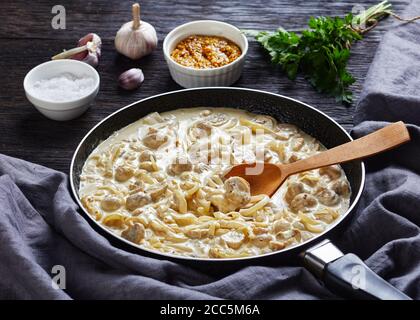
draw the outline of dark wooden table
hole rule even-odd
[[[131,61],[117,54],[113,44],[114,36],[121,24],[131,19],[131,1],[111,0],[86,1],[82,0],[61,1],[67,12],[67,30],[55,30],[51,27],[52,7],[58,2],[45,0],[31,1],[15,0],[0,2],[0,149],[0,153],[20,158],[63,171],[67,173],[73,152],[79,142],[91,127],[103,118],[118,109],[137,100],[159,93],[180,89],[171,79],[161,50],[162,41],[167,33],[179,24],[198,19],[215,19],[229,22],[240,28],[266,30],[272,30],[281,25],[287,29],[298,29],[304,27],[310,15],[343,15],[350,11],[356,2],[347,0],[337,1],[326,0],[266,1],[204,1],[182,0],[177,1],[153,0],[141,1],[143,19],[153,24],[158,32],[159,47],[153,54],[138,61]],[[102,57],[98,69],[101,78],[101,88],[96,100],[87,113],[75,120],[67,122],[56,122],[43,117],[26,99],[22,84],[25,74],[36,65],[49,60],[51,56],[66,48],[71,48],[80,37],[89,32],[97,32],[103,39]],[[291,96],[317,107],[334,118],[347,129],[351,129],[354,106],[346,107],[323,95],[318,94],[301,77],[295,82],[289,81],[281,71],[270,65],[267,55],[252,41],[243,75],[235,86],[260,89]],[[353,88],[356,100],[360,92],[369,66],[381,36],[392,21],[384,21],[361,42],[353,46],[350,68],[357,80]],[[118,89],[116,79],[120,73],[131,67],[140,67],[144,72],[146,80],[140,90],[127,93]],[[366,7],[380,0],[362,1]],[[397,12],[401,5],[393,1]]]

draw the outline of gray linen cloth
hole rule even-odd
[[[69,192],[68,178],[65,174],[28,162],[0,155],[0,298],[9,299],[212,299],[220,298],[237,299],[330,299],[337,298],[307,271],[298,265],[261,266],[257,264],[232,272],[217,271],[206,273],[199,269],[127,252],[111,245],[108,240],[96,233],[78,212],[78,208]],[[357,138],[383,126],[388,121],[405,120],[408,124],[413,141],[397,149],[367,161],[367,172],[366,187],[358,210],[348,228],[335,241],[343,251],[356,253],[376,272],[398,288],[413,298],[420,300],[420,83],[420,23],[396,27],[385,35],[370,69],[362,96],[357,107],[356,123],[360,123],[352,132]],[[64,265],[66,274],[66,290],[54,289],[51,280],[54,265]],[[405,13],[420,14],[420,4],[414,2]]]

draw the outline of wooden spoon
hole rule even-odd
[[[288,164],[255,163],[247,164],[240,164],[232,167],[225,177],[240,176],[250,183],[252,195],[265,194],[269,196],[273,195],[286,179],[291,175],[306,171],[353,160],[365,158],[385,151],[398,146],[410,140],[408,130],[403,122],[399,121],[358,139],[319,153],[310,157]]]

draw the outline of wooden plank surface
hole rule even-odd
[[[118,109],[137,100],[159,93],[182,89],[171,80],[162,52],[162,42],[166,34],[179,24],[198,19],[213,19],[225,21],[244,29],[271,30],[281,26],[287,29],[299,29],[305,26],[309,16],[326,15],[343,15],[350,11],[356,2],[345,0],[341,1],[309,0],[287,1],[194,1],[190,0],[170,1],[142,1],[142,19],[153,24],[158,32],[159,48],[151,55],[138,61],[131,61],[117,54],[113,45],[114,35],[123,22],[130,20],[131,1],[111,0],[86,1],[82,0],[62,1],[66,9],[67,19],[67,30],[55,30],[51,28],[52,8],[58,2],[45,0],[31,1],[0,1],[0,74],[0,153],[20,158],[53,168],[67,173],[73,152],[80,140],[98,121]],[[88,112],[79,118],[68,122],[57,122],[47,119],[35,110],[25,97],[22,84],[25,74],[35,65],[49,60],[51,56],[66,48],[71,48],[79,38],[89,32],[97,32],[103,39],[102,57],[98,68],[101,78],[101,88],[96,100]],[[270,64],[267,56],[255,41],[251,41],[245,69],[242,77],[234,86],[265,90],[290,96],[310,104],[329,114],[347,129],[351,129],[354,106],[346,107],[323,95],[316,93],[304,79],[298,78],[296,82],[289,81],[281,71]],[[393,22],[389,19],[384,21],[363,40],[353,47],[350,68],[357,80],[352,89],[356,100],[360,93],[368,68],[380,39]],[[141,67],[146,79],[139,91],[124,92],[117,87],[116,79],[121,72],[132,67]],[[396,12],[403,7],[406,1],[393,1]],[[378,2],[378,0],[362,1],[366,7]]]

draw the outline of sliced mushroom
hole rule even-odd
[[[322,187],[316,191],[316,196],[320,202],[321,203],[327,206],[333,206],[337,205],[340,201],[340,197],[332,190]]]
[[[144,226],[140,223],[134,223],[130,225],[129,224],[128,228],[121,233],[121,236],[126,239],[136,244],[138,244],[144,239],[145,235],[145,230]]]
[[[231,177],[226,180],[224,184],[225,190],[225,196],[226,200],[236,207],[235,209],[241,208],[248,204],[251,199],[250,186],[248,182],[244,179],[240,177]]]
[[[168,137],[167,135],[157,131],[156,129],[152,128],[150,128],[148,133],[147,134],[143,139],[143,144],[148,147],[152,149],[157,149],[162,145],[168,141]]]
[[[341,196],[348,196],[350,193],[350,186],[347,180],[336,180],[332,185],[332,190],[336,193]]]
[[[288,184],[288,188],[286,193],[285,194],[285,200],[289,203],[294,199],[296,195],[300,194],[305,192],[305,189],[303,183],[299,182],[292,182]]]
[[[152,200],[155,202],[162,196],[166,193],[168,186],[166,185],[162,185],[164,186],[160,186],[157,188],[153,189],[150,191],[149,192],[150,195]]]
[[[193,168],[193,166],[190,160],[185,156],[179,156],[169,167],[170,174],[171,173],[177,175],[178,175],[184,172],[191,171]]]
[[[291,227],[290,223],[287,221],[283,219],[278,219],[280,220],[275,221],[272,227],[273,231],[274,234],[278,234],[279,232],[283,232],[290,229]]]
[[[138,192],[138,193],[131,195],[126,198],[126,208],[131,211],[133,211],[138,208],[143,206],[151,202],[151,196],[142,192]]]
[[[279,241],[270,241],[269,244],[270,249],[274,251],[281,250],[285,248],[286,246],[287,245],[283,242]]]
[[[334,180],[338,179],[341,175],[341,168],[337,165],[332,165],[334,166],[330,166],[324,167],[319,169],[319,174],[322,175],[326,175],[331,179],[329,180]]]
[[[271,240],[272,242],[273,238],[271,235],[265,234],[267,235],[259,235],[255,237],[252,241],[252,242],[256,247],[261,248],[268,246]]]
[[[313,196],[307,193],[302,193],[295,196],[290,205],[291,209],[295,212],[302,211],[307,211],[311,208],[316,206],[317,204],[317,199]]]
[[[141,152],[139,156],[139,160],[140,162],[151,161],[152,157],[154,157],[153,153],[152,152],[148,150],[145,150]]]
[[[126,166],[118,166],[115,170],[114,176],[116,181],[120,182],[124,182],[130,179],[134,174],[134,169],[130,167]]]
[[[225,124],[229,121],[229,116],[228,118],[227,114],[221,113],[212,113],[214,114],[210,114],[207,118],[206,116],[205,120],[209,125],[219,127],[217,126],[221,126]]]
[[[128,186],[128,190],[129,188],[130,194],[132,194],[144,190],[144,182],[140,180],[136,180],[135,182],[131,183]]]
[[[236,250],[240,248],[245,239],[245,235],[241,232],[235,231],[231,231],[227,233],[226,233],[221,237],[228,247],[233,249]]]
[[[253,121],[264,126],[269,128],[270,129],[275,129],[276,125],[277,125],[277,121],[272,117],[264,115],[257,115],[251,120]]]
[[[191,130],[190,132],[192,136],[198,139],[204,138],[210,136],[212,131],[212,126],[209,124],[203,121],[200,121],[196,123],[189,129]]]
[[[122,203],[120,198],[112,195],[107,195],[102,200],[100,205],[103,210],[106,211],[110,212],[118,210],[121,207]]]

